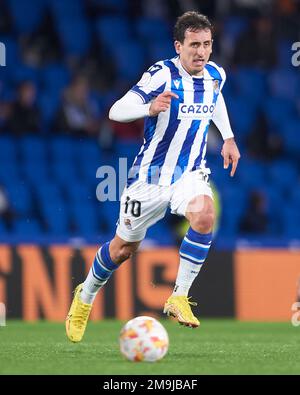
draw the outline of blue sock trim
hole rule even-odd
[[[202,234],[195,231],[190,227],[188,230],[187,235],[188,239],[195,242],[203,244],[209,244],[212,240],[212,232],[207,234]]]
[[[115,264],[112,260],[110,256],[109,249],[110,241],[104,244],[101,249],[100,252],[101,259],[104,265],[107,269],[112,271],[117,269],[120,265]]]
[[[207,256],[209,249],[210,248],[205,248],[198,246],[193,245],[189,243],[185,240],[183,240],[181,245],[180,248],[179,252],[189,256],[191,260],[193,258],[200,260],[201,259],[205,259]]]

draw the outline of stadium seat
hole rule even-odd
[[[16,84],[18,84],[26,80],[33,82],[36,86],[38,88],[40,80],[40,70],[37,68],[20,63],[11,66],[11,75],[12,81]]]
[[[19,148],[22,160],[27,162],[40,161],[38,162],[46,161],[47,159],[47,152],[45,140],[40,136],[35,136],[27,135],[19,140]]]
[[[37,201],[42,203],[51,201],[62,202],[63,200],[63,196],[62,189],[57,183],[49,181],[50,180],[44,180],[44,182],[35,184],[33,185],[35,196],[36,194]]]
[[[83,1],[81,0],[47,0],[51,11],[54,18],[56,22],[60,22],[63,20],[78,18],[82,17],[84,14]]]
[[[290,118],[295,115],[295,110],[293,102],[282,98],[269,97],[265,99],[263,107],[269,123],[271,128],[275,129],[275,130],[284,134],[284,130],[282,130],[282,125],[286,125]]]
[[[19,167],[18,167],[16,162],[12,161],[13,162],[7,161],[4,165],[0,166],[0,183],[2,183],[6,185],[15,182],[20,182],[21,177],[20,174]]]
[[[252,101],[257,104],[261,101],[265,94],[266,88],[266,76],[265,72],[257,69],[246,67],[239,67],[235,73],[231,73],[234,80],[234,84],[236,85],[236,90],[239,96],[246,97]]]
[[[289,100],[294,100],[297,98],[300,86],[300,80],[299,73],[295,70],[284,68],[280,69],[276,69],[272,71],[269,75],[269,89],[272,96],[281,98]]]
[[[9,136],[0,136],[0,160],[11,162],[12,162],[16,161],[18,148],[17,147],[17,139],[15,139]]]
[[[14,27],[18,33],[33,33],[42,23],[46,8],[46,0],[31,0],[28,2],[21,0],[8,0],[7,2],[13,21]]]
[[[77,56],[82,57],[87,55],[89,50],[91,46],[92,39],[91,34],[90,27],[85,19],[81,18],[74,18],[70,19],[64,19],[59,23],[57,28],[64,53],[67,55]]]
[[[119,79],[123,79],[122,78],[128,81],[136,81],[141,76],[144,71],[146,66],[145,57],[144,47],[136,41],[120,41],[114,42],[114,45],[112,49],[112,56],[115,62],[115,66],[117,70]],[[134,59],[134,62],[131,62],[130,59]],[[130,62],[130,68],[128,66]]]
[[[238,131],[236,134],[237,139],[242,141],[244,136],[248,135],[255,124],[256,119],[257,111],[256,107],[251,100],[244,96],[234,95],[236,96],[229,96],[226,98],[226,102],[228,109],[230,119],[232,123],[232,129]]]
[[[168,41],[172,41],[171,35],[167,21],[155,18],[145,17],[141,17],[137,19],[135,25],[135,29],[139,39],[144,43],[153,41],[157,43]]]
[[[288,153],[286,154],[292,155],[296,158],[299,158],[300,148],[300,140],[299,136],[300,126],[300,119],[298,118],[293,118],[295,119],[290,119],[286,124],[284,128],[283,135],[285,151]]]
[[[266,182],[266,168],[265,164],[261,163],[258,161],[244,159],[240,161],[236,172],[236,176],[238,176],[240,182],[246,189],[263,186]]]
[[[4,236],[4,237],[7,236],[8,232],[8,230],[4,222],[2,222],[4,221],[0,219],[0,238]]]
[[[270,181],[274,183],[277,187],[288,190],[293,187],[295,183],[299,178],[299,173],[295,166],[289,161],[279,160],[272,163],[270,167],[268,172]]]
[[[41,72],[41,85],[44,90],[48,92],[53,90],[55,91],[59,91],[63,89],[67,86],[70,81],[70,72],[67,67],[60,63],[50,63],[43,68]]]
[[[96,30],[99,41],[103,44],[106,50],[110,51],[116,43],[115,37],[122,37],[122,42],[125,43],[131,39],[132,35],[131,28],[128,20],[120,16],[102,16],[97,20],[96,25]],[[111,34],[112,31],[115,34]]]
[[[93,204],[85,203],[86,204],[79,203],[75,203],[71,205],[72,219],[75,225],[76,233],[81,235],[88,236],[96,236],[99,232],[99,225],[96,214],[95,209]]]
[[[29,219],[22,219],[15,221],[14,228],[14,234],[21,237],[25,239],[32,237],[35,237],[40,236],[43,231],[43,230],[39,221],[35,219],[31,218],[27,218]]]
[[[95,192],[88,184],[84,183],[79,183],[78,181],[76,182],[70,182],[66,184],[65,185],[65,193],[70,203],[76,203],[79,208],[80,203],[85,204],[95,202]]]
[[[74,182],[78,179],[78,175],[75,164],[70,161],[66,160],[66,161],[60,158],[52,162],[50,166],[50,171],[53,178],[55,180],[61,185],[63,185],[66,183],[71,184],[69,183]]]
[[[119,201],[107,201],[105,202],[98,202],[96,211],[98,214],[99,225],[101,230],[102,231],[106,233],[112,238],[114,234],[116,229],[116,224],[119,217],[119,212],[120,208]]]
[[[49,142],[49,147],[52,160],[57,161],[68,161],[72,162],[74,159],[74,146],[73,141],[71,138],[64,136],[56,136],[58,137],[52,138]]]
[[[223,31],[222,33],[228,42],[234,47],[235,44],[240,35],[247,29],[248,25],[248,19],[244,17],[235,15],[233,16],[229,16],[225,18],[223,25]]]
[[[300,208],[299,204],[297,205],[286,205],[284,206],[282,211],[283,227],[283,232],[287,237],[294,238],[300,238],[300,229],[299,225],[300,221]]]
[[[24,184],[9,184],[6,188],[7,196],[11,207],[16,214],[21,216],[28,215],[32,214],[33,210],[33,204],[32,193],[29,187]]]
[[[41,118],[43,125],[43,126],[46,130],[51,126],[52,126],[55,120],[57,114],[59,110],[59,106],[61,102],[61,97],[59,89],[55,91],[54,89],[50,91],[45,91],[39,96],[38,103],[38,107],[41,113]]]
[[[44,224],[45,222],[46,232],[53,235],[69,235],[70,231],[69,214],[68,207],[63,200],[57,199],[59,200],[50,200],[50,199],[41,203],[41,212]]]
[[[166,246],[173,246],[175,242],[172,232],[167,223],[164,219],[151,227],[147,230],[147,233],[145,239],[149,241],[154,241],[156,245],[157,244],[158,244]]]
[[[151,65],[161,60],[173,58],[176,54],[174,46],[172,42],[173,41],[167,40],[161,41],[150,41],[147,46],[148,59],[149,65]]]
[[[77,161],[82,161],[87,159],[88,158],[95,162],[98,161],[100,162],[102,154],[101,149],[96,140],[92,139],[83,139],[76,141],[74,144],[74,149],[75,157]]]
[[[115,13],[119,13],[121,15],[125,15],[123,14],[127,11],[128,5],[128,4],[127,0],[91,0],[91,3],[95,5],[99,5],[103,11],[112,11],[115,15]]]
[[[294,187],[290,190],[289,198],[290,196],[290,201],[291,201],[293,205],[298,205],[298,206],[300,210],[300,183],[295,184],[297,185],[292,186]]]
[[[21,167],[22,171],[22,175],[26,178],[25,179],[33,183],[42,183],[49,178],[49,171],[48,166],[46,160],[41,158],[41,159],[37,160],[25,161],[23,162]]]

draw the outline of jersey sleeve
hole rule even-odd
[[[131,88],[130,92],[133,92],[138,95],[142,98],[144,104],[148,103],[151,101],[161,93],[164,92],[166,86],[167,80],[167,71],[165,67],[162,62],[158,62],[149,68],[142,76],[138,83]]]

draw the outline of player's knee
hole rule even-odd
[[[213,229],[215,218],[213,213],[209,213],[203,214],[199,213],[195,214],[191,217],[190,222],[190,224],[193,230],[195,230],[195,231],[203,234],[211,232]]]
[[[121,246],[118,252],[117,261],[121,263],[125,261],[131,257],[137,250],[138,246],[133,244],[134,245],[125,245]]]

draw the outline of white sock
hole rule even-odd
[[[190,288],[191,287],[193,282],[199,273],[202,266],[202,264],[195,264],[181,257],[180,258],[180,262],[177,276],[172,296],[187,296]]]
[[[106,284],[107,280],[105,281],[101,281],[95,278],[93,274],[92,268],[91,268],[85,281],[84,281],[82,290],[80,294],[80,297],[81,301],[88,304],[92,304],[100,288]]]

